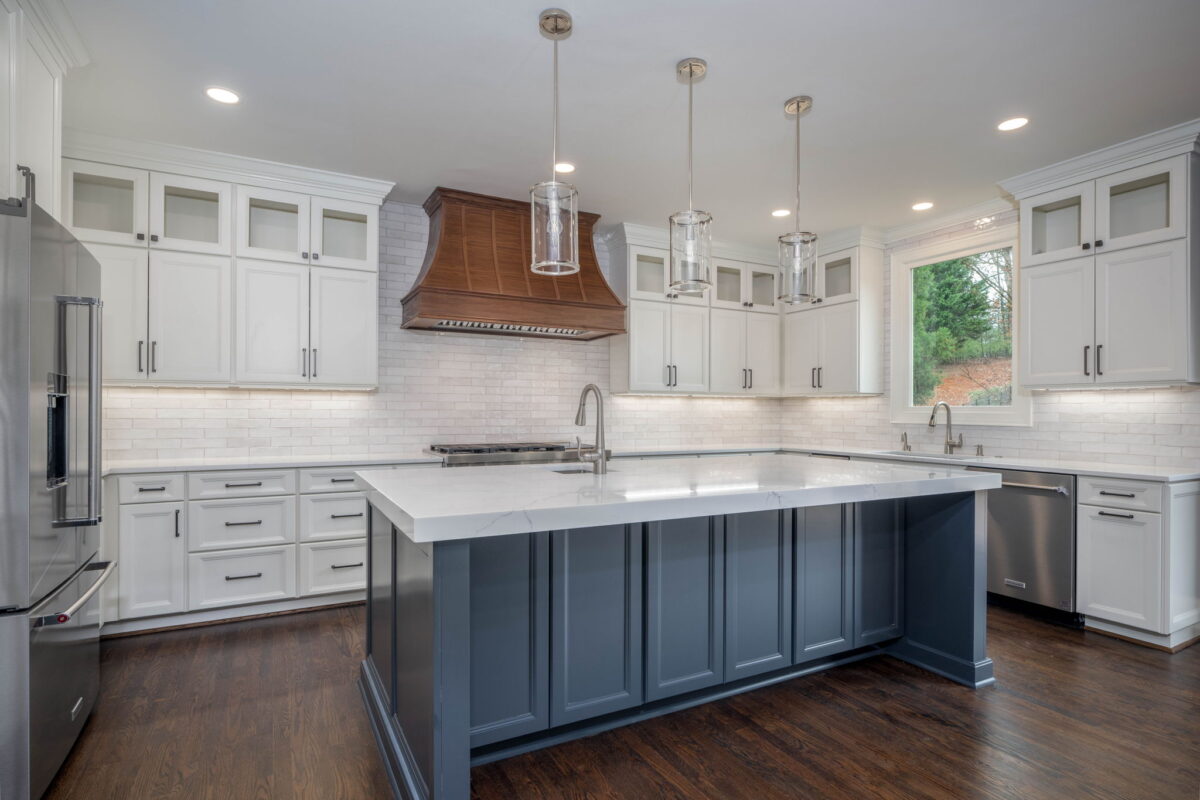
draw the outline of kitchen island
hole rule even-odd
[[[993,682],[992,664],[986,653],[986,497],[1000,477],[947,466],[874,464],[776,454],[614,463],[605,476],[575,464],[359,472],[369,500],[367,652],[359,682],[396,797],[454,800],[470,796],[470,767],[860,659],[887,655],[907,661],[972,687]]]

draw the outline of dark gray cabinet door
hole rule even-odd
[[[903,556],[902,501],[874,501],[856,504],[855,513],[855,578],[856,592],[855,615],[855,638],[857,646],[872,644],[898,637],[903,634],[902,578]]]
[[[395,614],[394,603],[395,577],[394,528],[385,515],[372,506],[369,510],[368,529],[368,556],[369,588],[367,600],[367,659],[373,664],[385,693],[389,711],[394,711],[395,688],[394,683],[395,641]]]
[[[470,540],[470,740],[473,747],[546,729],[549,724],[549,533],[532,533]]]
[[[854,575],[853,526],[853,505],[832,505],[796,509],[795,564],[795,663],[838,653],[854,646],[853,621]]]
[[[724,557],[723,523],[721,518],[704,517],[648,523],[646,530],[646,607],[645,700],[652,701],[719,684],[723,681]]]
[[[736,680],[787,666],[792,663],[792,511],[764,511],[725,516],[726,557],[725,572],[726,615],[725,622],[725,681]]]
[[[643,695],[642,610],[643,565],[642,560],[642,524],[605,526],[552,532],[551,544],[551,725],[562,725],[641,704]]]

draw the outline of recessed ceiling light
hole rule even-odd
[[[924,211],[933,208],[934,203],[926,201],[922,201],[912,205],[912,209],[916,211]]]
[[[574,164],[567,162],[560,162],[555,164],[554,168],[555,172],[566,174],[574,172],[576,168]]]
[[[1029,120],[1023,117],[1018,117],[1009,119],[1003,121],[997,125],[998,130],[1003,131],[1011,131],[1019,129],[1028,124]]]
[[[217,102],[225,104],[237,104],[240,100],[239,95],[235,92],[226,88],[218,87],[209,87],[205,90],[205,94],[211,99]]]
[[[771,212],[772,216],[777,217],[784,217],[789,216],[791,212],[787,209],[776,209]]]

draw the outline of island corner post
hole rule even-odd
[[[585,722],[546,728],[540,736],[516,737],[515,744],[472,751],[471,554],[473,538],[416,544],[372,503],[368,523],[367,649],[359,682],[371,724],[395,797],[407,800],[468,800],[471,765],[518,754],[872,656],[889,655],[975,689],[994,684],[993,664],[986,651],[986,490],[852,503],[856,558],[870,559],[871,542],[894,525],[899,548],[893,555],[901,580],[886,590],[895,592],[900,635],[825,658],[665,700],[641,704]],[[872,588],[859,570],[855,613]],[[529,553],[549,549],[543,532],[539,547],[530,546]],[[872,642],[869,631],[855,642]],[[856,633],[864,622],[855,616]],[[794,517],[796,508],[779,512]]]

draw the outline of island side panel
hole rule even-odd
[[[912,498],[904,502],[905,550],[904,636],[888,649],[892,655],[965,684],[978,688],[995,682],[993,664],[986,651],[986,556],[987,552],[986,491]]]

